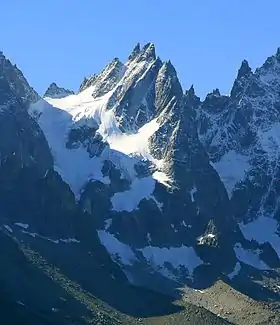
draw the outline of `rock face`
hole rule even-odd
[[[256,240],[259,244],[270,243],[280,257],[279,235],[277,235],[279,224],[279,161],[279,99],[280,79],[280,58],[278,50],[277,54],[267,59],[265,63],[253,73],[247,62],[243,61],[229,97],[209,94],[204,102],[197,108],[197,119],[200,139],[209,155],[212,162],[224,183],[230,198],[230,205],[234,218],[239,221],[244,235],[249,240]]]
[[[266,239],[256,237],[256,225],[252,224],[245,210],[246,202],[253,204],[259,194],[241,184],[246,178],[247,169],[251,166],[265,170],[267,162],[254,136],[262,118],[267,121],[268,116],[260,113],[271,93],[277,92],[277,82],[273,79],[271,86],[262,86],[264,75],[277,73],[277,55],[253,74],[247,61],[243,61],[230,96],[222,96],[217,88],[202,101],[196,95],[193,87],[184,93],[171,62],[163,62],[156,56],[154,44],[149,43],[141,48],[138,43],[124,65],[116,58],[98,74],[84,80],[79,94],[67,101],[51,99],[46,103],[33,105],[30,111],[31,115],[39,116],[38,121],[56,158],[54,168],[70,186],[83,210],[96,219],[100,239],[113,258],[133,281],[150,286],[152,281],[146,278],[147,268],[152,268],[154,274],[170,281],[189,283],[199,281],[200,269],[211,268],[211,274],[229,273],[238,262],[257,267],[249,258],[242,258],[244,254],[255,258],[261,264],[265,254],[256,253],[268,240],[271,234],[275,234],[275,242],[268,243],[277,255],[278,249],[277,220],[272,216]],[[264,175],[257,171],[256,176],[263,187]],[[270,120],[275,120],[276,112],[271,112]],[[174,262],[173,257],[176,253],[180,262]],[[258,113],[252,114],[253,106]],[[227,256],[226,262],[220,256]]]
[[[279,51],[253,73],[247,61],[243,61],[229,96],[223,96],[217,88],[202,101],[196,95],[193,87],[184,92],[171,61],[163,62],[156,56],[154,44],[149,43],[142,47],[138,43],[125,64],[115,57],[100,73],[84,79],[77,94],[52,84],[43,99],[30,87],[20,71],[0,54],[0,220],[4,231],[28,244],[78,282],[111,303],[109,292],[101,289],[106,283],[120,291],[129,287],[129,282],[173,295],[178,285],[208,285],[222,275],[230,279],[248,271],[259,272],[276,270],[280,263],[279,210],[279,150],[280,56]],[[93,272],[100,284],[90,282]]]

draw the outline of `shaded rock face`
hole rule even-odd
[[[42,172],[52,165],[53,159],[48,147],[46,140],[42,131],[36,122],[28,115],[28,108],[29,104],[39,99],[37,94],[28,84],[22,73],[14,66],[4,56],[0,56],[0,107],[0,131],[1,135],[0,146],[0,158],[2,165],[13,156],[18,162],[19,168],[36,163]]]
[[[1,102],[7,101],[10,99],[11,101],[15,99],[15,97],[19,98],[25,102],[34,102],[40,98],[34,89],[30,87],[22,72],[6,58],[2,52],[0,52],[0,65],[1,85]]]

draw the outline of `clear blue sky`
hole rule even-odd
[[[49,0],[45,1],[35,0],[5,0],[1,2],[0,37],[0,49],[20,67],[33,87],[42,94],[53,80],[63,87],[77,89],[84,76],[97,72],[115,56],[124,61],[136,43],[155,42],[157,53],[163,60],[172,59],[184,88],[194,85],[198,95],[203,96],[217,86],[224,93],[229,92],[241,62],[245,57],[253,68],[262,64],[266,57],[275,53],[280,44],[279,22],[280,0],[125,0]]]

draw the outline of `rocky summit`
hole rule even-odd
[[[27,324],[271,324],[280,324],[280,49],[255,71],[243,60],[229,95],[224,95],[216,88],[202,100],[196,96],[194,87],[183,91],[174,66],[170,61],[164,62],[157,56],[154,44],[148,43],[142,47],[138,43],[124,64],[116,57],[100,72],[85,78],[76,93],[52,83],[42,97],[30,86],[20,70],[0,52],[0,227],[1,267],[0,280],[1,304],[0,308],[2,320],[16,325],[20,318]],[[219,303],[220,292],[227,292]]]

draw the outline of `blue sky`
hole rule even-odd
[[[50,0],[46,1],[30,0],[11,0],[1,2],[1,18],[0,22],[1,38],[0,49],[21,68],[33,87],[42,94],[53,80],[63,87],[77,89],[84,76],[97,72],[114,57],[119,57],[124,62],[136,43],[155,42],[157,53],[163,61],[170,59],[175,66],[184,89],[193,84],[197,92],[202,98],[208,92],[217,87],[224,93],[228,93],[242,60],[246,57],[253,69],[262,64],[267,57],[275,53],[280,44],[279,23],[280,0],[171,0]]]

